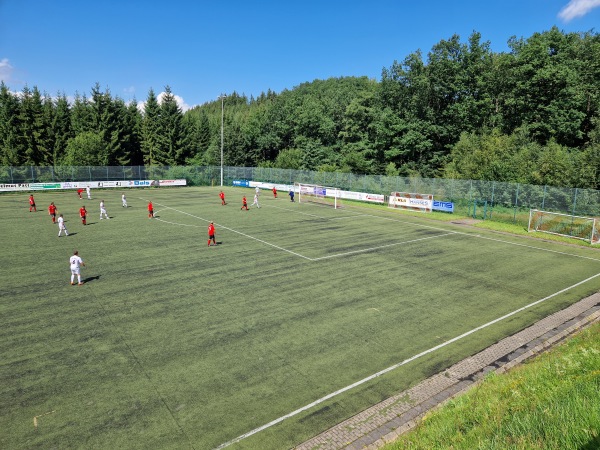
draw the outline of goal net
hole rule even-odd
[[[600,224],[597,218],[585,217],[551,212],[532,209],[529,216],[528,231],[537,231],[552,234],[570,237],[587,241],[592,244],[596,244],[600,243],[600,232],[598,228]]]
[[[341,193],[340,189],[336,188],[312,184],[298,183],[294,183],[294,189],[298,196],[298,203],[315,203],[336,208],[336,209],[341,207],[341,199],[340,195]]]

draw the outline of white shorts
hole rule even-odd
[[[78,267],[71,267],[71,273],[74,275],[79,275],[80,273],[80,268]]]

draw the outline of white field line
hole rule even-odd
[[[357,214],[354,216],[346,216],[335,218],[329,218],[285,208],[269,205],[271,207],[323,219],[333,220],[357,217],[367,217],[380,219],[404,224],[413,226],[417,228],[426,228],[438,231],[443,231],[447,233],[443,235],[454,234],[488,240],[505,244],[547,252],[598,262],[600,262],[600,259],[581,255],[576,255],[571,253],[555,250],[538,247],[521,243],[513,242],[491,237],[484,236],[458,231],[454,231],[430,225],[416,224],[412,222],[398,219],[369,214]],[[314,261],[341,256],[348,254],[372,251],[381,248],[389,247],[406,243],[415,242],[412,241],[401,242],[352,252],[344,253],[317,258],[311,258],[249,235],[243,233],[224,226],[219,225],[223,228],[233,232],[289,253],[307,260]],[[209,223],[209,220],[195,216],[191,214],[162,204],[156,203],[158,205],[204,221]],[[163,222],[175,225],[197,227],[194,225],[188,225],[160,220]],[[148,200],[141,198],[143,200]]]
[[[444,234],[426,237],[405,241],[388,244],[370,248],[352,251],[311,259],[312,261],[316,261],[333,258],[355,254],[368,252],[377,250],[382,248],[386,248],[404,244],[416,242],[431,239],[437,238],[450,235],[456,233],[449,232]]]
[[[257,241],[310,261],[317,261],[350,255],[375,251],[384,248],[426,240],[445,236],[457,233],[450,232],[440,235],[432,236],[394,243],[358,250],[346,252],[315,258],[311,258],[284,248],[268,242],[246,234],[221,225],[217,223],[220,228],[225,229],[243,236]],[[206,222],[210,222],[208,220],[174,208],[158,203],[155,204]],[[196,227],[201,228],[197,225],[191,225],[174,222],[170,222],[156,217],[156,220],[169,224],[181,226]],[[348,217],[340,217],[344,219]]]
[[[303,255],[284,248],[260,239],[225,226],[216,223],[216,225],[223,229],[227,230],[245,237],[259,242],[277,249],[294,255],[307,260],[312,260],[312,259]],[[210,222],[210,220],[202,218],[186,212],[158,203],[154,203],[162,207],[173,210],[180,213],[206,222]]]
[[[156,216],[160,211],[161,210],[158,210],[155,212],[155,220],[168,224],[179,226],[194,227],[201,228],[201,226],[197,225],[184,224],[176,222],[173,222],[167,221]],[[206,219],[202,219],[200,220],[204,220]]]
[[[450,231],[447,229],[428,225],[416,224],[412,222],[386,217],[368,214],[363,214],[370,217],[401,223],[418,227],[428,228],[434,230],[443,231],[465,236],[488,240],[511,245],[558,254],[600,262],[600,259],[587,256],[578,255],[566,252],[543,248],[525,244],[513,242],[491,237],[457,231]]]
[[[599,276],[600,272],[592,276],[543,298],[511,312],[464,333],[436,346],[422,352],[380,371],[314,401],[300,408],[246,433],[234,439],[220,445],[214,450],[219,450],[229,446],[281,422],[311,408],[333,397],[352,389],[398,368],[411,362],[428,354],[436,351],[462,339],[476,332],[488,327],[534,306],[563,293],[583,284]]]

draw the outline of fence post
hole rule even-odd
[[[491,217],[493,209],[494,204],[495,188],[495,181],[493,181],[492,184],[492,192],[490,210],[490,217],[489,217],[491,220]]]
[[[545,210],[545,198],[547,185],[544,185],[543,196],[542,201],[541,210]]]
[[[514,214],[513,219],[513,223],[516,223],[516,214],[518,206],[518,199],[520,183],[517,183],[517,187],[515,199]]]
[[[573,205],[572,214],[574,217],[576,210],[576,205],[578,189],[579,188],[575,188],[574,198],[573,201]]]

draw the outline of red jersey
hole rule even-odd
[[[30,194],[29,201],[30,205],[34,206],[33,205],[35,204],[34,197],[31,195]]]
[[[247,200],[245,196],[244,196],[242,200],[243,204],[245,205],[247,204]]]
[[[49,204],[48,210],[49,214],[53,215],[54,214],[56,213],[56,206],[52,204],[50,206]]]
[[[211,222],[208,227],[208,234],[209,236],[213,236],[215,233],[215,228],[213,224]]]
[[[220,200],[224,200],[225,194],[222,192],[220,192],[219,197],[222,199]]]
[[[80,212],[80,217],[82,217],[82,218],[86,216],[87,215],[87,211],[83,206],[81,209],[80,207],[79,214]]]
[[[153,206],[152,202],[149,202],[148,206],[148,210],[149,212],[153,211]]]

